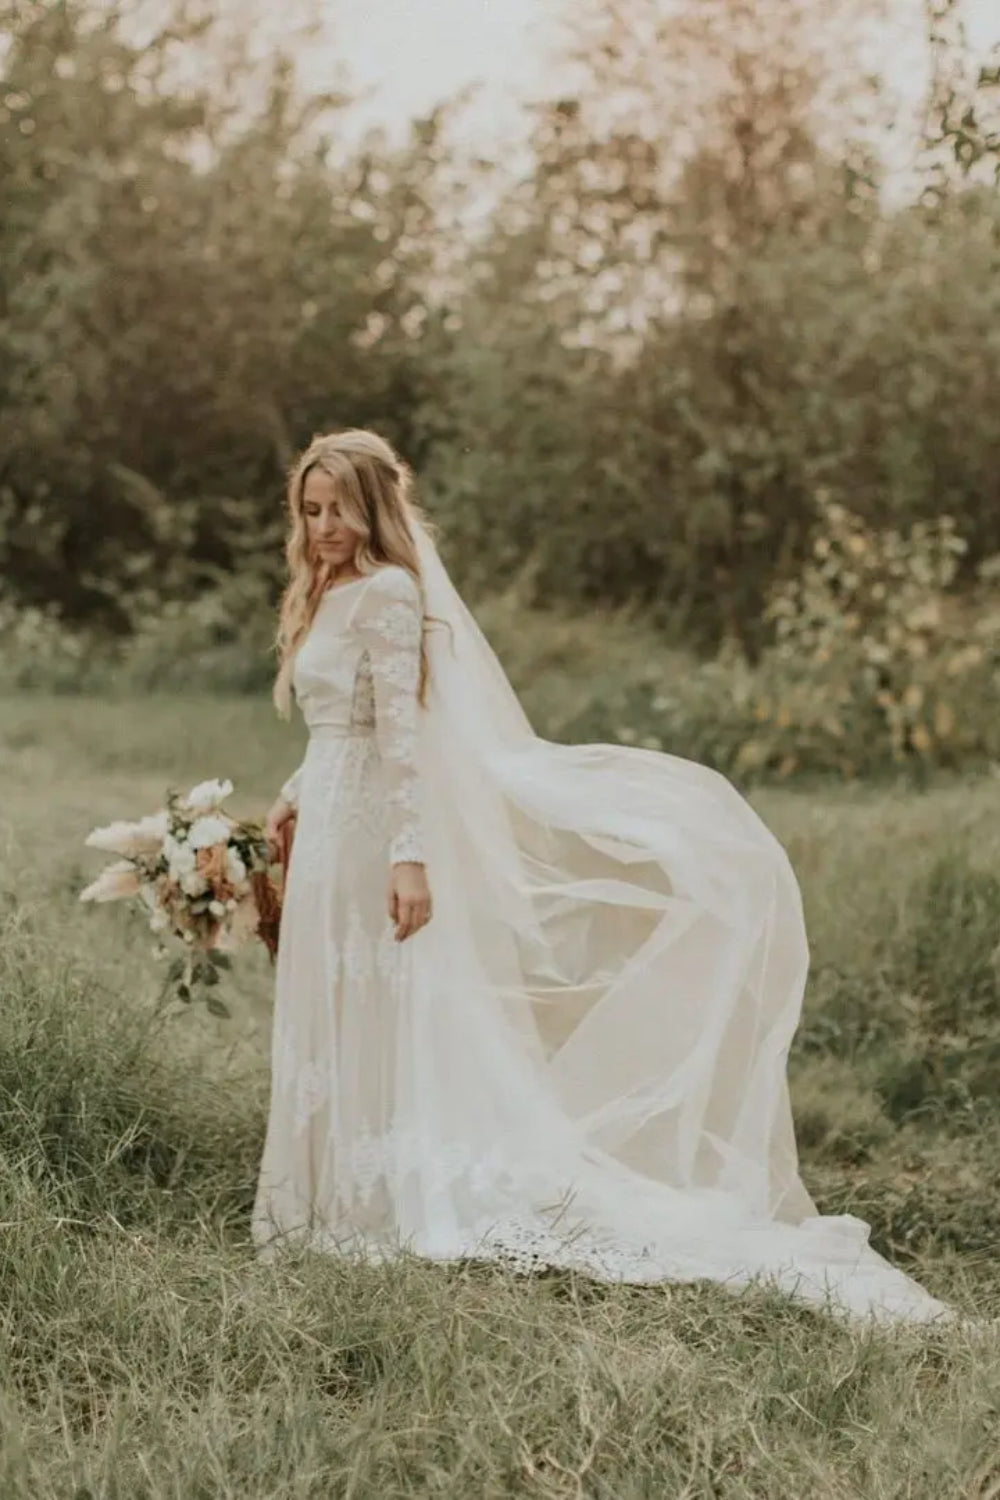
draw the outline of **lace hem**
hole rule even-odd
[[[330,1254],[356,1256],[373,1265],[385,1264],[406,1254],[446,1264],[470,1260],[496,1263],[521,1276],[556,1270],[575,1272],[605,1284],[652,1285],[709,1281],[734,1295],[753,1287],[785,1295],[839,1317],[892,1324],[977,1324],[891,1267],[796,1265],[792,1259],[765,1264],[719,1265],[717,1255],[704,1257],[689,1243],[683,1255],[671,1255],[662,1244],[640,1243],[629,1245],[587,1229],[564,1232],[543,1223],[542,1216],[520,1212],[482,1218],[466,1231],[435,1227],[416,1234],[373,1233],[347,1226],[297,1223],[281,1229],[258,1212],[253,1231],[259,1257],[272,1260],[283,1245]]]

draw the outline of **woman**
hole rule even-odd
[[[851,1215],[819,1216],[799,1177],[784,1066],[798,1020],[809,960],[799,887],[783,849],[747,802],[719,772],[672,755],[617,745],[561,746],[535,736],[496,658],[451,584],[411,490],[409,468],[377,433],[355,429],[315,437],[289,475],[289,583],[282,603],[275,702],[287,717],[292,684],[310,730],[307,753],[267,816],[272,853],[294,827],[277,956],[270,1113],[252,1224],[258,1252],[269,1257],[285,1242],[379,1259],[407,1248],[429,1258],[494,1257],[524,1267],[561,1264],[609,1281],[715,1280],[737,1288],[759,1278],[836,1312],[923,1321],[952,1312],[868,1245],[868,1225]]]

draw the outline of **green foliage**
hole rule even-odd
[[[926,1028],[939,1038],[958,1035],[973,1043],[976,1033],[995,1032],[1000,1016],[1000,878],[990,869],[977,869],[958,853],[942,853],[924,876],[916,892],[914,920],[900,959],[901,975],[920,996],[926,1012]],[[994,1080],[993,1096],[1000,1100],[1000,1076]]]
[[[800,768],[835,770],[851,776],[898,766],[916,769],[997,757],[1000,748],[992,715],[984,710],[995,694],[1000,656],[1000,614],[991,605],[987,589],[996,567],[992,560],[981,566],[982,593],[959,600],[952,590],[959,557],[967,550],[950,517],[915,522],[905,535],[893,528],[876,532],[825,491],[817,497],[822,521],[812,542],[812,556],[798,576],[774,587],[763,614],[775,626],[775,639],[757,664],[751,710],[759,723],[736,756],[735,767],[774,767],[784,776]]]
[[[996,257],[1000,204],[996,193],[975,183],[953,185],[934,203],[887,207],[880,167],[837,121],[838,150],[819,145],[815,112],[832,64],[822,49],[827,22],[845,7],[702,4],[689,28],[665,20],[656,4],[636,0],[627,7],[603,7],[579,48],[579,89],[537,113],[534,174],[506,197],[485,241],[474,249],[448,385],[450,440],[433,447],[429,475],[457,571],[477,591],[520,578],[536,603],[638,603],[671,637],[711,656],[731,638],[754,663],[772,639],[764,608],[772,589],[802,566],[818,523],[817,490],[843,495],[868,525],[906,527],[946,509],[969,544],[962,584],[1000,547],[998,492],[1000,346],[988,333],[1000,314]],[[747,47],[743,27],[751,17],[762,46]],[[850,77],[855,101],[865,94],[860,74]]]
[[[940,852],[909,882],[902,931],[886,922],[873,967],[834,964],[813,967],[810,1004],[796,1044],[813,1104],[813,1115],[807,1114],[807,1143],[821,1143],[828,1155],[831,1140],[862,1149],[883,1140],[890,1123],[916,1125],[929,1135],[942,1128],[958,1135],[993,1136],[1000,1128],[1000,881],[992,871],[977,868],[965,850],[942,837]],[[856,1093],[858,1098],[846,1115],[843,1101]]]
[[[162,1224],[169,1214],[179,1228],[189,1215],[232,1210],[244,1194],[252,1167],[245,1106],[211,1120],[205,1111],[214,1093],[210,1075],[191,1069],[191,1036],[178,1048],[165,1047],[161,1023],[153,1012],[112,991],[99,973],[52,944],[51,929],[28,902],[19,901],[7,883],[0,918],[0,992],[4,997],[3,1046],[0,1050],[0,1091],[9,1105],[0,1119],[0,1157],[6,1164],[3,1210],[12,1208],[28,1182],[45,1194],[49,1211],[72,1220],[112,1212],[120,1224],[147,1223],[152,1211]]]
[[[277,667],[272,643],[277,614],[267,579],[250,570],[225,576],[217,586],[188,601],[168,598],[140,615],[131,634],[107,636],[62,620],[55,605],[22,607],[0,600],[0,681],[5,689],[68,693],[159,691],[170,689],[227,693],[260,693],[269,689]]]
[[[947,511],[967,545],[955,586],[965,589],[1000,548],[998,366],[997,191],[978,174],[935,174],[933,200],[888,207],[879,168],[832,99],[831,56],[850,74],[852,108],[879,102],[850,51],[852,0],[829,7],[732,0],[697,6],[698,24],[665,24],[651,0],[575,16],[578,88],[535,112],[532,165],[471,236],[462,218],[489,173],[446,138],[447,109],[417,123],[406,146],[391,150],[376,136],[345,152],[338,137],[348,94],[303,98],[289,60],[278,51],[260,82],[242,61],[211,83],[172,86],[187,49],[212,55],[215,22],[168,5],[161,29],[139,46],[96,0],[0,7],[1,168],[7,191],[0,245],[0,565],[7,595],[107,637],[160,628],[162,605],[186,606],[238,574],[254,576],[246,594],[274,603],[282,580],[282,483],[288,460],[316,430],[358,421],[382,428],[416,466],[459,581],[479,599],[516,584],[525,603],[587,610],[635,604],[670,643],[712,658],[730,641],[755,665],[773,640],[766,600],[809,559],[821,490],[846,498],[866,527],[904,529]],[[946,138],[959,100],[985,105],[990,91],[949,32],[935,54],[962,77],[935,97]],[[834,763],[815,709],[801,701],[809,759]],[[606,118],[618,94],[637,106]],[[975,139],[992,151],[980,108]]]
[[[231,572],[252,571],[275,598],[281,575],[283,473],[294,451],[318,429],[358,421],[377,425],[420,461],[412,417],[434,372],[423,357],[422,334],[431,325],[417,284],[430,256],[428,186],[436,170],[433,129],[398,150],[383,149],[376,138],[338,164],[316,136],[344,104],[340,97],[299,98],[287,58],[277,53],[262,87],[241,64],[217,85],[170,86],[187,48],[212,49],[214,22],[191,23],[180,1],[164,9],[161,31],[141,43],[127,40],[116,13],[91,0],[70,0],[57,6],[18,5],[0,10],[0,172],[6,187],[0,238],[0,571],[19,600],[42,607],[54,601],[66,619],[120,635],[163,600],[190,600]]]

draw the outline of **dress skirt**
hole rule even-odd
[[[317,727],[311,733],[301,776],[297,825],[286,881],[276,962],[270,1111],[253,1216],[253,1236],[262,1249],[281,1240],[337,1249],[361,1241],[370,1250],[384,1233],[394,1240],[396,1225],[382,1170],[393,1121],[401,1010],[407,993],[410,952],[407,942],[397,942],[388,912],[388,832],[376,740],[372,731]]]

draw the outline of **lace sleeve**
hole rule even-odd
[[[419,808],[419,781],[416,760],[417,697],[422,633],[422,601],[417,583],[405,569],[387,565],[364,591],[354,623],[369,652],[375,709],[376,737],[386,781],[390,836],[390,863],[424,860]]]

